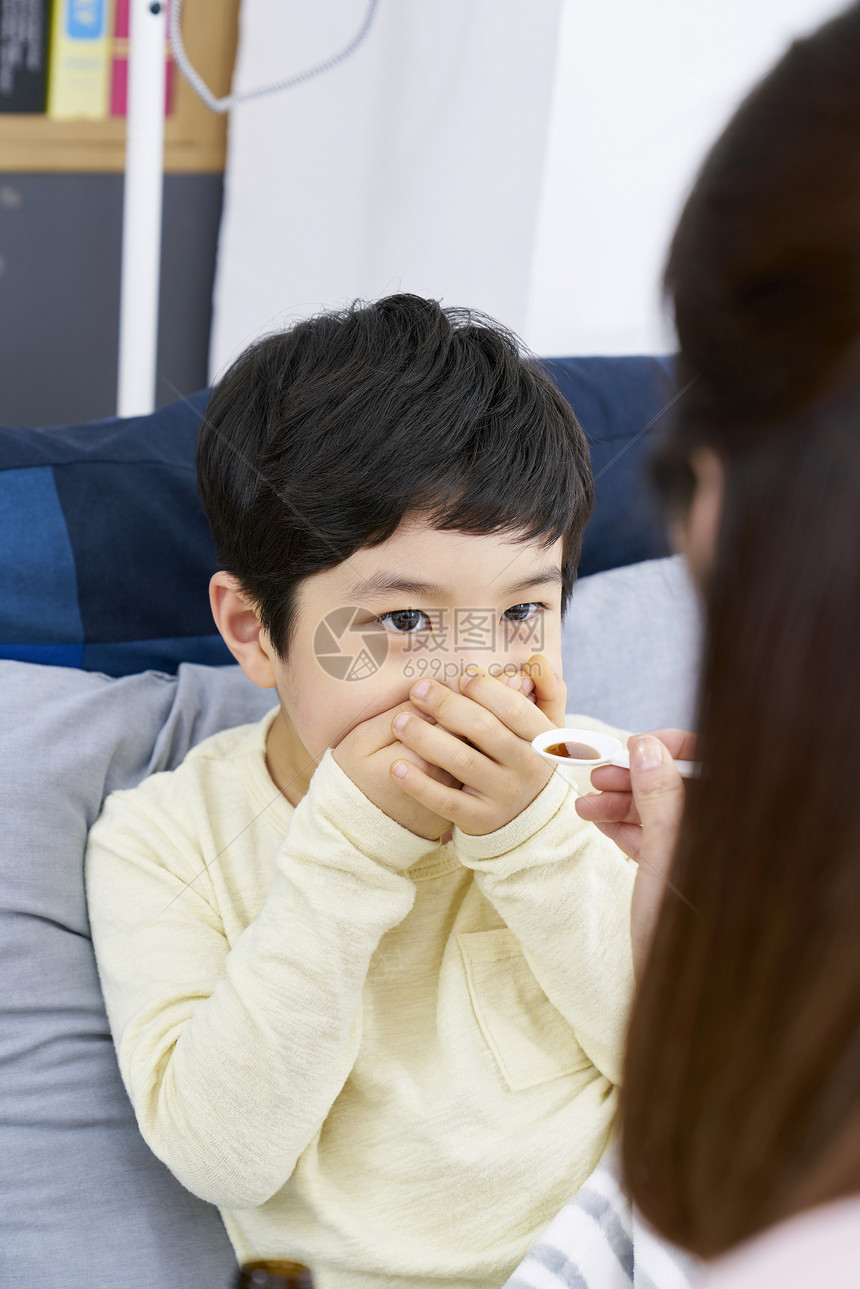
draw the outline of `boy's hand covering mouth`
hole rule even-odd
[[[552,728],[564,727],[565,722],[567,691],[564,683],[560,676],[553,671],[547,659],[541,655],[533,655],[524,666],[522,686],[523,691],[548,719]],[[518,678],[508,679],[509,686]]]
[[[526,673],[533,686],[532,697],[506,683],[509,678],[496,678],[472,668],[462,676],[460,694],[435,681],[420,681],[411,691],[412,702],[422,715],[433,717],[433,724],[403,711],[392,722],[393,733],[423,762],[446,773],[449,782],[427,772],[411,758],[394,759],[390,771],[405,794],[471,835],[485,835],[508,824],[530,804],[550,779],[554,769],[531,748],[532,738],[563,721],[565,686],[552,672],[545,659],[535,657],[526,666]],[[545,714],[544,706],[555,712],[560,706],[560,717],[554,720]]]
[[[403,793],[390,772],[392,762],[406,759],[425,777],[438,783],[440,787],[456,789],[461,785],[440,768],[423,760],[420,754],[403,745],[392,726],[398,714],[408,713],[419,725],[432,721],[431,715],[424,716],[411,702],[407,701],[355,726],[335,747],[332,754],[340,767],[372,803],[410,832],[429,840],[441,838],[450,828],[450,820],[427,806]]]

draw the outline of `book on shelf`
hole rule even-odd
[[[115,13],[112,48],[111,84],[110,89],[110,116],[115,117],[124,117],[127,113],[129,41],[129,8],[130,0],[115,0]],[[174,78],[175,66],[173,60],[169,39],[165,46],[165,116],[169,115],[173,112]],[[167,0],[166,8],[169,17],[169,0]]]
[[[47,100],[48,46],[51,0],[0,0],[0,113],[44,113]]]
[[[107,117],[112,45],[113,0],[53,0],[48,77],[47,115],[55,119],[101,120]]]

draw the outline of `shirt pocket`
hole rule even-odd
[[[587,1069],[590,1063],[569,1024],[546,996],[528,964],[516,936],[507,928],[492,931],[465,933],[458,936],[472,1004],[479,1026],[506,1082],[512,1091],[520,1091]]]

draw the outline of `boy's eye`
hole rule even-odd
[[[429,630],[431,626],[429,616],[425,612],[417,610],[401,610],[387,613],[380,616],[378,622],[399,634],[413,634],[421,630]]]
[[[545,605],[535,602],[526,602],[514,606],[509,609],[502,615],[504,619],[514,622],[520,622],[525,621],[534,616],[537,612],[546,607]]]

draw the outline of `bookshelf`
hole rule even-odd
[[[99,121],[55,121],[39,115],[0,114],[0,173],[112,173],[124,170],[125,122],[121,117]],[[225,166],[227,115],[213,113],[202,102],[176,69],[174,73],[174,111],[165,119],[165,172],[181,174],[219,173]],[[236,47],[240,0],[184,0],[182,26],[185,47],[192,62],[218,97],[229,92]]]

